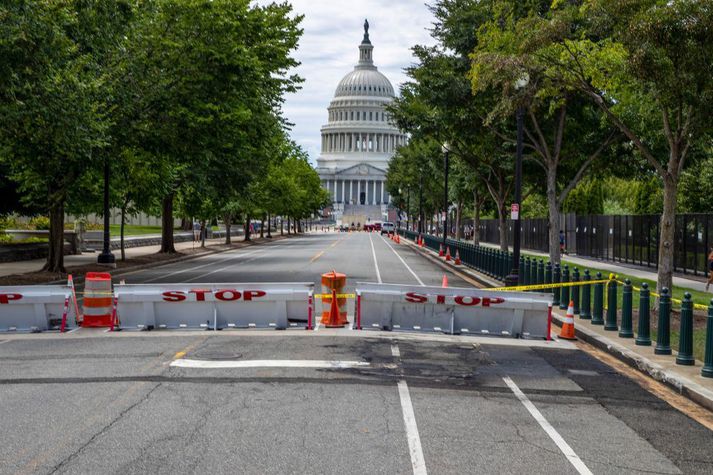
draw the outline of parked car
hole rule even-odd
[[[390,222],[385,222],[381,224],[381,232],[382,236],[383,234],[394,233],[395,231],[395,227],[394,223]]]

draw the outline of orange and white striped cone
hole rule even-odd
[[[446,262],[450,262],[452,258],[451,259],[450,248],[448,245],[446,248],[446,254],[445,258]]]
[[[461,265],[461,260],[459,255],[459,251],[457,248],[456,251],[454,263],[456,265]]]
[[[577,340],[575,335],[574,318],[574,302],[570,300],[566,315],[561,330],[559,337],[560,339],[571,340]]]
[[[439,257],[443,257],[444,255],[443,245],[441,243],[439,246]]]

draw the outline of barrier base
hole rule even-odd
[[[112,327],[112,315],[101,315],[93,316],[85,315],[82,322],[81,326],[84,327],[98,328],[103,327]]]

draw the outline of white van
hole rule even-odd
[[[390,222],[383,222],[381,226],[381,233],[382,235],[386,233],[394,233],[395,231],[395,227],[394,223]]]

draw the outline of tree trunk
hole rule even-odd
[[[173,227],[173,204],[174,194],[172,193],[165,197],[162,201],[162,239],[160,253],[176,253],[174,244]]]
[[[126,260],[125,253],[125,243],[124,239],[125,231],[125,219],[126,209],[128,205],[128,199],[125,199],[122,206],[121,211],[120,234],[120,242],[121,260],[124,261]]]
[[[476,187],[473,191],[474,201],[474,212],[473,235],[473,244],[478,247],[480,243],[480,202],[478,192]]]
[[[296,231],[297,233],[301,233],[303,232],[302,221],[303,220],[297,220],[297,227]]]
[[[561,255],[559,239],[560,223],[560,211],[557,193],[556,178],[557,180],[556,171],[551,169],[547,171],[547,188],[546,193],[548,208],[548,219],[549,227],[548,231],[549,241],[549,259],[553,266],[560,263]]]
[[[54,273],[65,273],[63,261],[64,251],[64,199],[57,199],[56,201],[52,200],[49,211],[50,216],[49,243],[48,241],[49,251],[46,263],[42,270]]]
[[[272,224],[271,221],[271,217],[269,213],[267,216],[267,238],[272,238],[271,231]]]
[[[284,219],[282,216],[280,219],[280,235],[283,236],[284,236]]]
[[[672,291],[673,286],[672,279],[672,275],[674,268],[675,219],[675,213],[677,201],[677,180],[669,175],[663,177],[664,186],[663,201],[663,212],[661,216],[658,264],[657,287],[657,292],[659,292],[665,287]]]
[[[505,207],[505,203],[504,200],[497,203],[498,214],[499,230],[499,236],[500,250],[506,252],[508,251],[507,226],[506,219],[507,215]]]
[[[462,212],[463,202],[462,198],[459,198],[456,209],[456,217],[455,224],[456,222],[456,227],[455,240],[460,241],[462,234],[461,228],[462,220]]]
[[[251,235],[250,228],[251,218],[249,212],[246,216],[244,228],[244,232],[245,238],[244,236],[244,241],[251,241]]]
[[[205,244],[206,238],[207,233],[206,220],[201,220],[200,224],[201,226],[201,247],[205,249]]]
[[[291,235],[291,224],[289,216],[287,219],[287,231],[288,235]]]
[[[226,213],[223,218],[226,232],[225,240],[225,244],[227,245],[231,245],[231,217],[230,213]]]
[[[260,230],[260,238],[264,238],[264,226],[265,222],[264,213],[261,217],[260,225],[261,223]]]

